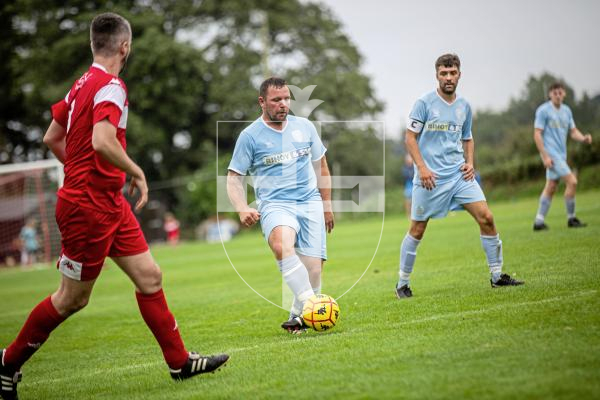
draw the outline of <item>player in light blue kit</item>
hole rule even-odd
[[[282,324],[282,328],[290,332],[302,332],[306,326],[300,315],[304,302],[314,294],[320,293],[322,265],[327,258],[325,232],[330,233],[334,227],[334,217],[331,206],[331,179],[325,155],[326,149],[323,145],[313,124],[307,119],[288,115],[290,102],[290,92],[284,79],[270,77],[261,84],[258,101],[262,109],[262,115],[242,131],[238,138],[229,167],[227,186],[228,195],[244,226],[250,226],[260,220],[263,233],[275,257],[283,278],[294,295],[290,318]],[[242,177],[249,174],[254,181],[257,209],[250,208],[246,200]]]
[[[405,141],[407,149],[414,161],[415,171],[411,210],[411,226],[402,243],[400,259],[400,279],[394,291],[399,299],[413,296],[409,280],[416,258],[417,248],[423,236],[430,218],[442,218],[452,209],[461,205],[471,214],[480,226],[481,240],[490,270],[492,287],[520,285],[524,283],[502,273],[502,243],[496,230],[492,214],[488,207],[484,194],[475,179],[475,173],[473,165],[474,143],[471,130],[472,114],[470,106],[466,100],[455,93],[460,76],[460,60],[456,54],[446,54],[439,57],[435,63],[436,75],[439,85],[438,89],[421,97],[414,106],[409,117]]]
[[[586,227],[575,215],[575,196],[577,180],[567,164],[566,140],[569,133],[573,139],[583,143],[592,144],[592,138],[590,134],[583,135],[576,127],[571,110],[563,101],[565,96],[565,88],[560,82],[551,85],[548,92],[549,100],[537,108],[535,116],[534,131],[534,139],[546,170],[546,184],[539,199],[539,206],[533,227],[534,231],[547,230],[548,228],[544,221],[560,179],[564,179],[566,186],[564,195],[567,214],[567,226],[573,228]]]

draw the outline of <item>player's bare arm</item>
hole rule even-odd
[[[468,140],[463,140],[462,144],[464,153],[465,163],[461,166],[461,170],[463,174],[464,181],[471,181],[475,178],[474,161],[474,142],[473,138]]]
[[[319,191],[323,202],[325,224],[327,232],[330,233],[334,228],[335,223],[334,220],[334,214],[332,209],[331,196],[331,177],[326,158],[324,155],[320,160],[313,162],[313,166],[315,170],[317,178]]]
[[[405,143],[406,147],[414,162],[418,169],[421,182],[424,188],[428,190],[432,190],[436,186],[435,179],[436,181],[436,176],[432,171],[428,169],[423,159],[419,150],[417,140],[418,133],[412,131],[407,128],[405,136]]]
[[[114,166],[120,169],[131,176],[129,192],[132,196],[136,189],[139,190],[140,195],[135,207],[136,212],[142,209],[148,201],[148,188],[144,172],[128,155],[117,138],[117,128],[107,120],[102,120],[94,125],[92,135],[92,145],[95,151],[99,153],[104,159]]]
[[[584,134],[576,128],[572,128],[574,129],[571,129],[570,134],[571,138],[582,143],[591,144],[592,142],[592,138],[591,134]]]
[[[46,132],[43,139],[44,144],[48,146],[48,147],[60,162],[64,164],[66,157],[66,141],[65,143],[66,130],[57,121],[53,119]]]
[[[260,213],[255,209],[248,206],[244,189],[243,181],[244,177],[236,172],[231,170],[229,170],[227,178],[227,190],[228,196],[236,211],[239,215],[240,221],[244,226],[249,227],[253,225],[260,220]]]
[[[552,168],[553,164],[552,160],[546,151],[544,146],[542,134],[543,130],[535,127],[534,132],[534,140],[539,153],[542,160],[545,168]]]

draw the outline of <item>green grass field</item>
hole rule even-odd
[[[562,199],[557,196],[547,221],[552,230],[533,234],[531,227],[537,199],[491,204],[504,245],[505,270],[527,281],[524,287],[492,290],[476,225],[464,211],[431,223],[419,251],[412,282],[414,297],[400,302],[394,295],[400,243],[408,225],[404,216],[387,215],[379,249],[369,269],[355,287],[340,298],[341,320],[334,330],[324,334],[287,335],[278,327],[288,314],[258,296],[237,276],[220,245],[190,243],[174,248],[162,246],[151,249],[164,272],[164,284],[169,304],[177,319],[186,344],[191,349],[208,353],[224,351],[232,355],[227,367],[215,374],[176,384],[170,380],[159,349],[139,315],[131,283],[115,266],[109,265],[99,279],[89,306],[59,327],[42,348],[23,369],[24,378],[19,387],[21,399],[81,399],[298,398],[540,399],[553,398],[585,399],[600,398],[600,191],[578,194],[578,215],[591,226],[580,230],[567,230]],[[325,266],[323,292],[338,298],[359,279],[372,258],[380,236],[381,218],[349,222],[340,219],[329,241],[329,261]],[[32,307],[58,286],[59,274],[53,267],[26,271],[18,269],[0,270],[0,346],[5,346],[14,338]],[[281,279],[270,253],[258,232],[249,232],[226,244],[229,256],[246,282],[275,304],[281,300]]]

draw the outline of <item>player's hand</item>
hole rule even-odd
[[[432,171],[427,168],[428,167],[422,166],[424,167],[419,168],[419,174],[422,186],[426,189],[428,190],[432,190],[436,185],[435,181],[437,177]]]
[[[246,227],[250,227],[260,220],[260,214],[256,209],[248,207],[244,210],[239,212],[239,214],[240,222]]]
[[[591,134],[587,134],[585,135],[584,136],[583,143],[591,144],[592,142],[592,138]]]
[[[129,196],[133,196],[137,188],[139,192],[139,198],[136,204],[134,209],[137,214],[140,210],[144,207],[148,201],[148,188],[146,180],[144,173],[140,170],[136,176],[132,176],[129,187],[128,192]]]
[[[460,170],[462,171],[464,180],[467,181],[471,181],[474,179],[475,175],[475,170],[472,164],[468,163],[466,163],[461,166]]]
[[[334,220],[334,213],[331,211],[325,211],[324,214],[325,225],[327,233],[331,233],[334,228],[335,223]]]
[[[542,159],[543,161],[544,167],[548,169],[553,167],[553,163],[552,159],[548,156],[544,156]]]

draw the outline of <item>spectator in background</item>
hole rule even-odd
[[[40,246],[37,235],[37,220],[34,218],[29,218],[26,222],[21,231],[19,236],[22,244],[21,249],[21,265],[31,265],[36,262],[36,255],[40,248]]]
[[[173,213],[167,212],[164,218],[164,224],[163,226],[166,233],[167,243],[174,246],[178,244],[180,235],[180,225],[179,221],[175,217]]]
[[[197,226],[196,233],[197,238],[211,243],[220,242],[226,242],[231,240],[235,234],[239,232],[240,227],[239,223],[232,219],[225,216],[221,217],[216,215],[207,219]]]
[[[411,210],[411,205],[413,185],[414,171],[413,161],[411,156],[407,153],[405,156],[403,171],[404,189],[404,207],[406,215],[410,220]]]

